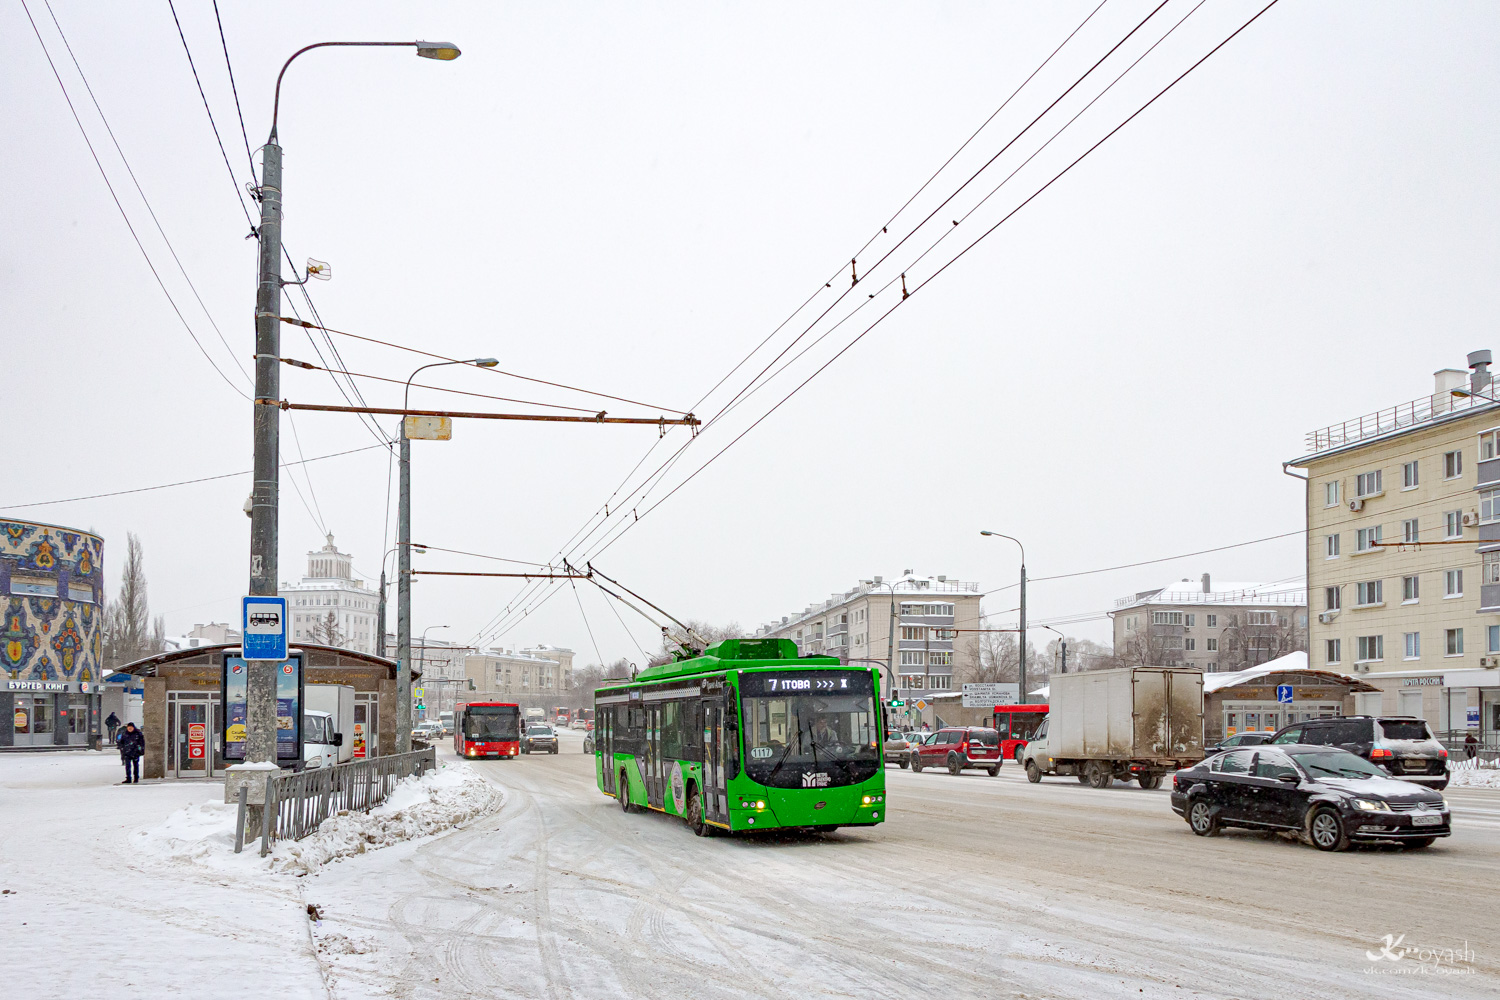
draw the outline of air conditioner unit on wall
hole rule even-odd
[[[1479,663],[1482,668],[1493,668],[1500,667],[1500,656],[1480,656]]]
[[[1479,517],[1477,511],[1470,511],[1462,513],[1462,526],[1476,526],[1479,522]]]
[[[1348,508],[1353,512],[1359,512],[1362,510],[1365,501],[1361,498],[1350,499],[1348,503]]]
[[[1338,616],[1338,611],[1326,611],[1318,614],[1318,621],[1322,624],[1331,624]]]

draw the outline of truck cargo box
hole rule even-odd
[[[1120,669],[1056,675],[1050,677],[1048,751],[1055,758],[1130,760],[1201,758],[1203,754],[1202,729],[1203,699],[1203,674],[1195,669],[1156,667],[1134,667]]]

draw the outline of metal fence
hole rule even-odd
[[[261,856],[267,855],[274,840],[298,840],[314,832],[325,819],[342,812],[364,812],[383,802],[401,779],[436,769],[436,749],[430,747],[408,753],[383,756],[299,772],[269,772],[261,821]],[[241,850],[246,834],[246,811],[242,787],[236,838],[236,852]]]
[[[1450,730],[1435,734],[1449,753],[1450,760],[1456,763],[1466,760],[1466,738],[1471,733],[1475,736],[1477,744],[1476,751],[1476,758],[1488,765],[1500,758],[1500,732],[1494,731],[1479,732],[1472,730]]]

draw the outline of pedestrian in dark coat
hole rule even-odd
[[[1473,760],[1477,755],[1478,748],[1479,744],[1474,734],[1471,732],[1466,735],[1464,743],[1464,752],[1466,759]]]
[[[112,711],[105,721],[108,731],[108,735],[110,742],[114,743],[116,739],[116,730],[119,728],[120,722],[116,714]]]
[[[125,783],[139,783],[140,760],[145,750],[144,734],[131,723],[127,723],[118,741],[121,755],[126,771]]]

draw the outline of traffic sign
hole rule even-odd
[[[984,708],[1000,705],[1016,704],[1019,700],[1019,683],[964,683],[962,687],[962,707],[969,708],[973,707]]]
[[[1293,701],[1293,689],[1292,685],[1277,685],[1277,701],[1281,704],[1291,704]]]
[[[915,707],[919,710],[923,710],[927,707],[927,703],[923,700],[919,700],[915,703]]]
[[[288,656],[286,598],[266,596],[245,596],[242,600],[243,656],[245,660],[285,660]]]

